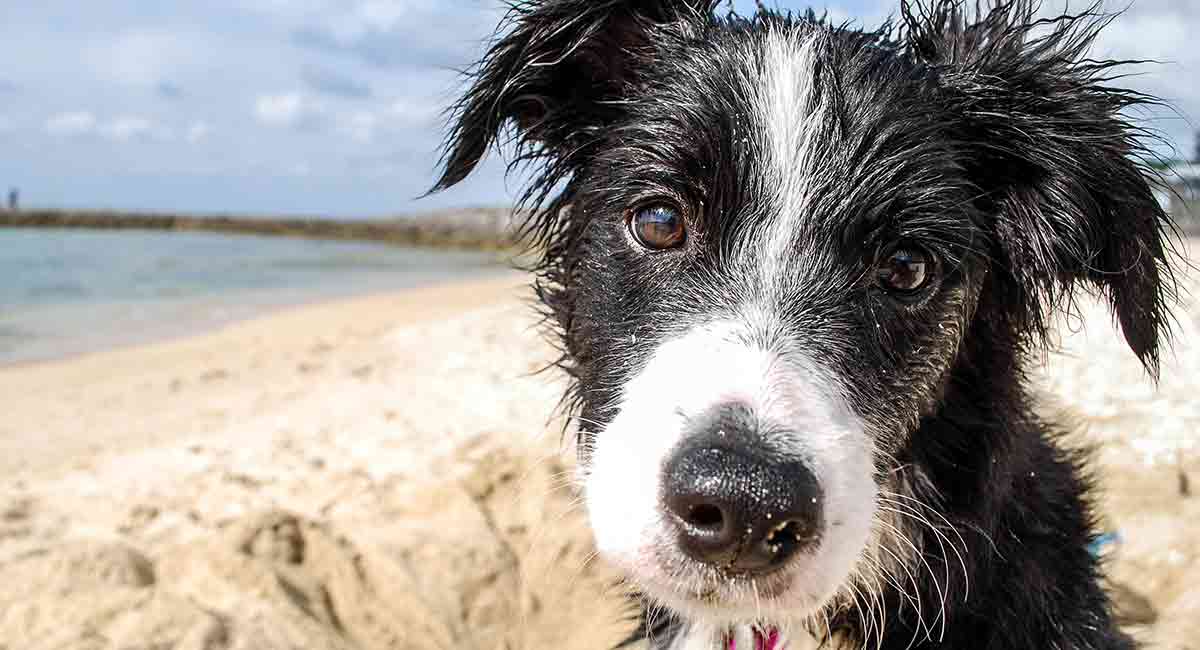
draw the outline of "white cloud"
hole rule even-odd
[[[393,102],[390,108],[390,113],[393,119],[406,126],[435,126],[440,113],[440,107],[437,101],[431,100],[420,102],[409,99],[403,99]]]
[[[339,119],[337,131],[358,143],[370,143],[374,138],[376,129],[379,125],[379,119],[375,114],[364,111],[360,111],[343,116]]]
[[[51,136],[64,137],[84,135],[93,132],[97,125],[97,121],[93,113],[82,111],[57,114],[48,119],[45,125],[45,129]]]
[[[197,144],[203,141],[211,134],[212,130],[211,126],[202,121],[198,121],[191,124],[188,128],[185,135],[185,140],[190,144]]]
[[[93,113],[86,111],[76,111],[57,114],[48,119],[45,124],[45,130],[49,135],[57,137],[69,137],[89,135],[96,135],[115,142],[129,142],[137,140],[148,140],[169,141],[175,138],[174,131],[169,127],[140,116],[120,116],[106,122],[99,120]]]
[[[416,2],[412,0],[368,0],[358,6],[353,15],[364,27],[381,31],[392,31],[406,16],[419,9],[429,9],[429,2]]]
[[[437,129],[437,118],[439,114],[436,102],[431,101],[422,103],[414,100],[404,99],[395,101],[373,110],[359,110],[339,113],[336,117],[336,132],[359,144],[373,143],[381,133],[395,133],[411,129]]]
[[[310,128],[320,123],[325,112],[324,108],[298,92],[290,92],[273,95],[260,95],[256,100],[254,109],[255,115],[260,122],[268,126],[294,128]]]
[[[149,137],[155,130],[155,125],[147,119],[139,117],[120,117],[108,124],[103,125],[100,129],[100,133],[106,138],[118,141],[127,141],[143,137]]]
[[[255,113],[259,120],[267,124],[275,126],[287,126],[296,120],[301,111],[303,100],[297,92],[278,95],[264,95],[257,98],[255,106]]]
[[[12,120],[6,116],[0,115],[0,134],[14,131],[16,128],[16,126]]]
[[[324,22],[328,27],[330,32],[339,42],[346,43],[360,38],[369,33],[390,33],[418,12],[427,13],[436,6],[427,0],[366,0],[349,7],[336,3],[328,7],[322,12],[325,16]]]
[[[138,116],[122,116],[114,119],[110,122],[100,125],[96,130],[104,138],[118,142],[128,142],[140,140],[171,141],[175,140],[175,131],[169,127],[146,118]]]

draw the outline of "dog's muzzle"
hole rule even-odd
[[[813,472],[803,460],[783,457],[773,452],[753,425],[749,408],[738,404],[721,405],[695,422],[664,465],[662,504],[676,531],[679,548],[691,559],[736,575],[761,575],[778,569],[799,552],[819,543],[823,517],[821,489]]]

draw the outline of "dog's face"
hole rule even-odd
[[[599,550],[630,572],[647,593],[678,610],[724,623],[791,616],[818,608],[848,581],[872,535],[878,482],[886,476],[887,460],[936,403],[980,291],[987,240],[972,202],[974,190],[955,158],[954,145],[936,111],[923,104],[923,78],[888,55],[863,56],[834,92],[827,71],[849,47],[836,36],[802,22],[727,34],[715,44],[665,55],[636,94],[630,94],[628,116],[609,133],[571,208],[590,216],[580,238],[573,327],[579,356],[588,360],[582,381],[585,491]]]
[[[708,1],[608,2],[550,0],[518,4],[511,31],[490,52],[460,109],[441,185],[454,184],[469,172],[502,126],[512,120],[531,160],[544,161],[546,172],[530,193],[539,199],[561,190],[532,223],[545,246],[543,295],[560,325],[579,403],[581,474],[598,547],[652,599],[715,628],[751,621],[785,627],[824,607],[871,563],[904,561],[877,554],[875,541],[887,525],[878,505],[898,453],[918,434],[922,419],[936,414],[970,336],[1007,329],[1015,335],[997,343],[1012,357],[1040,332],[1046,308],[1076,280],[1091,280],[1109,293],[1132,348],[1153,367],[1161,316],[1158,283],[1160,213],[1139,167],[1127,159],[1137,145],[1117,114],[1123,97],[1097,90],[1068,30],[1038,48],[1027,44],[1029,11],[1017,6],[965,29],[948,2],[910,23],[908,41],[766,14],[751,20],[713,18]],[[1104,230],[1117,224],[1130,229],[1125,239]]]

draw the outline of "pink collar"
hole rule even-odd
[[[778,629],[774,628],[767,630],[762,630],[756,627],[753,630],[754,648],[738,648],[736,635],[732,633],[727,634],[726,639],[726,650],[782,650],[779,643],[780,637]]]

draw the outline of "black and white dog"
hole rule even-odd
[[[1083,283],[1107,297],[1130,347],[1155,375],[1171,296],[1171,224],[1152,194],[1141,129],[1128,121],[1126,110],[1154,100],[1110,85],[1117,62],[1088,59],[1089,46],[1108,18],[1093,12],[1039,21],[1031,0],[1011,0],[966,10],[953,0],[901,5],[901,21],[873,33],[764,10],[749,18],[720,12],[714,0],[518,0],[454,110],[439,190],[464,179],[499,138],[510,137],[536,174],[524,198],[532,213],[527,232],[542,252],[537,289],[564,344],[562,366],[572,377],[586,503],[600,553],[625,571],[647,605],[642,631],[657,648],[773,648],[811,636],[854,647],[1055,650],[1131,648],[1116,626],[1089,545],[1095,529],[1079,458],[1055,444],[1056,429],[1034,415],[1024,369],[1042,348],[1050,319]]]

